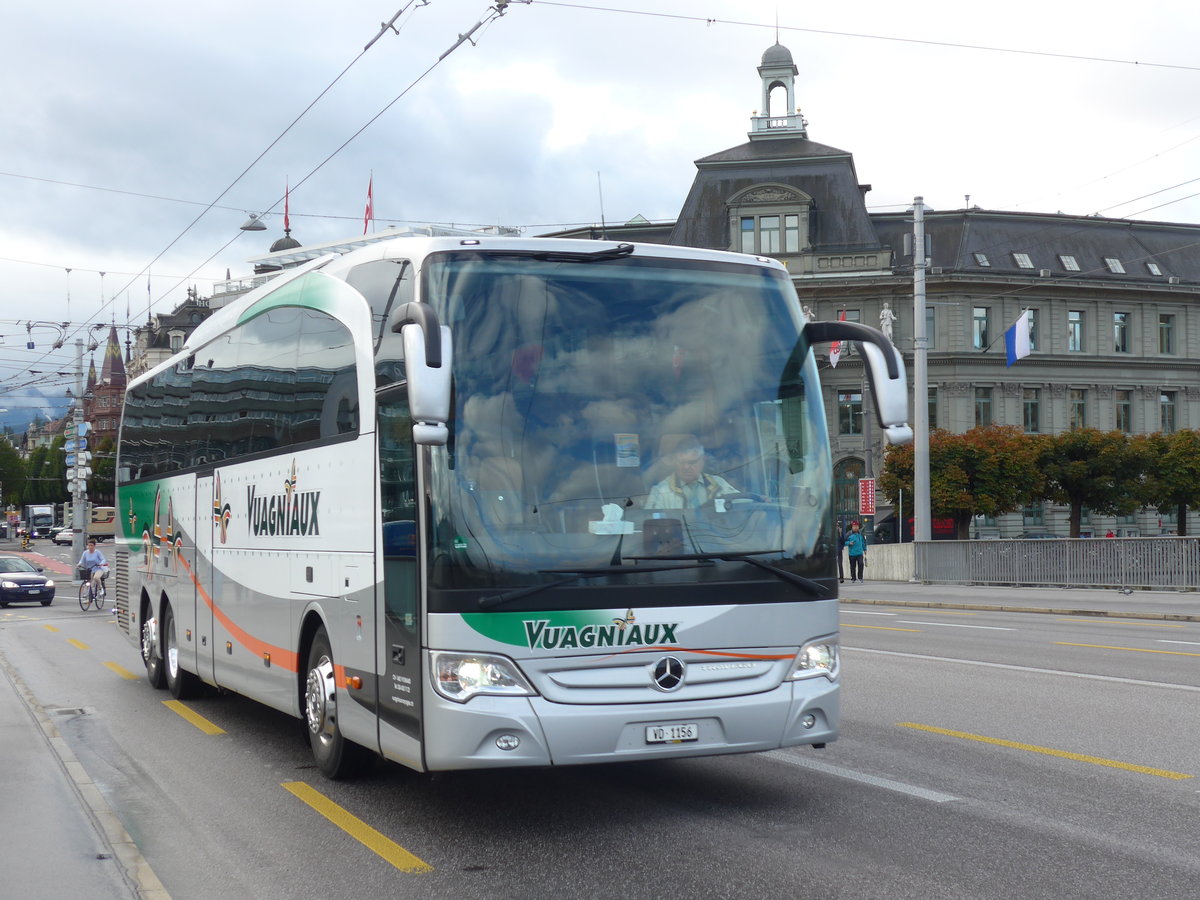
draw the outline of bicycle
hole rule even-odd
[[[91,606],[98,610],[102,611],[107,598],[106,583],[107,571],[102,574],[99,590],[97,590],[89,572],[79,587],[79,603],[81,610],[85,611]]]

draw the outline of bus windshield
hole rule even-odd
[[[430,590],[501,590],[619,572],[621,585],[718,580],[721,563],[755,561],[812,577],[825,576],[832,562],[828,508],[831,474],[824,413],[812,353],[797,343],[802,325],[793,288],[784,273],[766,267],[700,260],[632,256],[585,261],[544,255],[476,252],[433,255],[423,274],[423,297],[451,329],[454,343],[454,400],[449,443],[432,450],[429,560]]]

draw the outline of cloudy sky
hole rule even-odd
[[[761,95],[756,65],[777,34],[798,63],[797,94],[813,140],[852,152],[872,210],[902,209],[918,194],[936,209],[989,208],[1200,222],[1200,65],[1194,65],[1200,16],[1187,0],[1147,0],[1118,14],[1058,0],[1011,0],[1001,8],[968,7],[943,0],[814,5],[768,0],[515,1],[438,63],[461,35],[492,14],[485,0],[354,0],[350,3],[212,0],[188,7],[145,0],[45,5],[8,1],[0,9],[0,336],[0,406],[20,406],[29,373],[72,369],[71,342],[93,324],[143,322],[148,310],[168,312],[193,284],[207,297],[213,281],[249,272],[246,262],[281,236],[284,186],[289,182],[292,234],[306,244],[360,234],[368,178],[373,177],[377,226],[426,222],[516,226],[532,234],[585,222],[674,219],[694,175],[693,160],[742,143]],[[266,211],[268,232],[241,233],[248,212]],[[47,322],[67,323],[68,350],[47,353],[58,333]],[[399,9],[395,26],[359,55]]]

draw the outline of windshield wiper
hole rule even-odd
[[[830,596],[830,592],[823,584],[814,580],[780,568],[762,560],[753,558],[760,555],[782,554],[782,550],[697,553],[647,557],[646,556],[626,557],[633,560],[722,561],[737,561],[744,562],[769,572],[782,580],[803,588],[809,593],[819,598],[826,598]]]
[[[616,574],[647,573],[698,568],[712,564],[712,560],[697,560],[693,565],[625,566],[616,565],[591,568],[539,570],[538,574],[566,574],[568,577],[545,583],[517,589],[499,594],[481,598],[479,602],[480,609],[489,609],[515,601],[549,589],[576,582],[585,578]]]
[[[541,261],[562,262],[575,262],[586,263],[624,258],[633,254],[635,246],[629,243],[621,243],[616,246],[587,252],[548,251],[502,251],[496,255],[524,257]]]

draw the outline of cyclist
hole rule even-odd
[[[102,553],[98,550],[94,538],[87,541],[87,548],[79,560],[78,567],[87,571],[92,586],[93,596],[99,596],[103,590],[103,579],[107,576],[108,570],[107,560]]]

